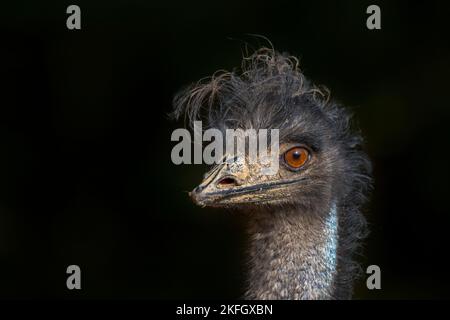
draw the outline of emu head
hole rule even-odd
[[[265,207],[292,206],[309,210],[331,205],[331,201],[339,201],[342,206],[351,201],[354,206],[363,201],[365,191],[369,185],[369,177],[370,165],[365,155],[359,148],[362,138],[350,131],[350,116],[342,107],[329,100],[328,92],[312,85],[299,70],[297,59],[270,49],[263,48],[243,60],[243,64],[240,72],[222,72],[191,86],[177,94],[174,100],[175,109],[174,114],[177,118],[183,116],[191,122],[199,119],[210,128],[217,128],[225,134],[225,129],[279,129],[279,170],[271,175],[262,174],[260,161],[252,164],[244,158],[237,159],[232,155],[227,155],[205,175],[204,179],[190,194],[194,202],[202,206],[229,207]],[[230,158],[238,161],[229,162]]]

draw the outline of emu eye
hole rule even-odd
[[[302,167],[308,161],[310,156],[309,152],[306,148],[300,147],[295,147],[290,149],[284,153],[284,160],[286,164],[290,167],[294,169],[298,169]]]

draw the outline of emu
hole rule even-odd
[[[299,68],[297,58],[264,47],[243,59],[242,67],[231,72],[220,72],[180,91],[174,98],[174,117],[187,119],[191,124],[200,119],[211,128],[217,128],[224,132],[229,128],[279,129],[280,167],[276,174],[268,176],[262,175],[258,163],[252,165],[239,161],[231,163],[224,161],[216,165],[205,175],[204,180],[189,194],[197,205],[232,209],[244,213],[248,219],[249,251],[246,299],[351,299],[354,280],[361,271],[355,257],[367,232],[366,221],[361,211],[371,188],[371,163],[362,147],[363,140],[361,134],[351,126],[351,115],[345,107],[331,100],[328,89],[314,85],[307,80]]]

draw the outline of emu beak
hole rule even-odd
[[[244,161],[236,161],[231,163],[227,162],[221,163],[214,167],[211,171],[207,173],[205,179],[195,188],[189,194],[193,201],[193,202],[202,207],[209,206],[218,206],[225,195],[237,187],[241,186],[247,179],[246,171],[246,166]]]
[[[207,173],[205,179],[189,194],[195,204],[202,206],[223,207],[230,206],[243,205],[257,202],[261,203],[272,199],[282,199],[288,195],[287,191],[282,191],[288,186],[294,183],[298,183],[300,180],[280,180],[277,174],[269,176],[261,173],[261,165],[257,164],[248,164],[245,158],[235,157],[230,161],[226,161],[214,167],[211,171]]]

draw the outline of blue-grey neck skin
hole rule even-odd
[[[312,214],[297,212],[272,213],[270,218],[266,217],[255,221],[250,227],[250,269],[248,282],[249,287],[245,298],[253,299],[336,299],[335,290],[337,274],[337,254],[339,237],[338,226],[338,213],[334,203],[325,215]]]

